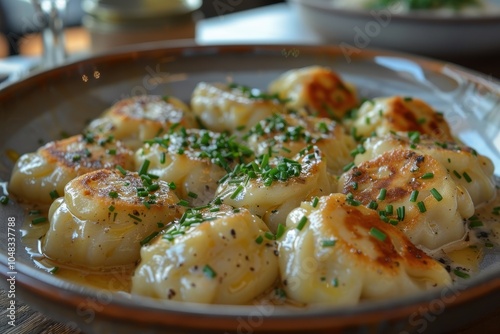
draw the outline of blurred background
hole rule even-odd
[[[82,0],[67,0],[67,7],[63,14],[65,32],[66,48],[69,54],[90,50],[93,42],[95,51],[106,50],[116,44],[127,44],[157,40],[195,38],[195,23],[201,20],[235,13],[258,7],[284,2],[283,0],[221,1],[215,0],[186,1],[195,10],[188,13],[169,11],[174,5],[183,1],[159,0],[121,0],[116,1]],[[40,55],[42,51],[41,31],[42,23],[32,4],[31,0],[0,0],[0,57],[4,57],[16,55]],[[134,3],[141,3],[150,8],[150,12],[136,10],[137,16],[132,17],[120,9]],[[124,35],[119,40],[115,40],[118,34]],[[197,2],[201,2],[201,7],[197,8]],[[107,43],[102,45],[97,43]]]
[[[449,10],[435,17],[427,17],[428,12],[416,18],[412,15],[397,17],[401,12],[389,9],[354,11],[333,8],[332,4],[343,3],[349,5],[363,3],[370,0],[326,0],[322,1],[300,0],[0,0],[0,81],[14,68],[31,69],[41,64],[47,55],[41,58],[44,49],[42,35],[48,32],[43,30],[52,19],[51,7],[65,8],[60,13],[64,30],[64,50],[69,59],[82,58],[91,54],[111,51],[121,46],[147,42],[187,39],[203,45],[212,44],[337,44],[343,46],[348,53],[357,52],[365,48],[377,48],[392,49],[431,57],[455,63],[478,71],[488,76],[500,78],[500,0],[473,0],[479,2],[496,3],[496,12],[489,8],[464,19]],[[43,4],[35,11],[34,3]],[[399,0],[395,3],[412,3],[404,0]],[[42,9],[44,2],[46,6],[44,15]]]

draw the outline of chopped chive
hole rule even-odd
[[[490,242],[487,242],[484,244],[486,248],[493,248],[494,246],[494,244]]]
[[[29,213],[29,215],[37,215],[41,214],[41,210],[30,210]]]
[[[459,179],[463,178],[462,177],[456,170],[453,170],[453,174]]]
[[[338,287],[339,283],[338,282],[338,278],[334,278],[332,281],[332,283],[331,283],[333,287]]]
[[[442,196],[437,189],[433,188],[430,191],[430,192],[434,197],[437,201],[441,201],[443,198]]]
[[[313,208],[316,208],[319,202],[319,198],[317,197],[316,196],[313,200],[312,204]]]
[[[231,199],[235,199],[244,189],[245,188],[241,185],[240,184],[232,194],[230,197]]]
[[[427,211],[425,205],[426,204],[422,201],[419,201],[417,204],[417,206],[420,212],[423,213]]]
[[[147,189],[149,192],[153,192],[159,189],[160,187],[160,185],[156,183],[152,184],[147,187]]]
[[[373,200],[366,206],[370,209],[376,210],[378,207],[378,203],[375,201]]]
[[[473,182],[472,181],[471,177],[465,172],[462,174],[465,180],[469,183]]]
[[[307,218],[306,216],[303,216],[300,220],[296,228],[300,231],[301,230],[302,230],[305,225],[306,224],[308,219]]]
[[[353,190],[357,190],[358,188],[358,183],[354,181],[349,184],[352,186]]]
[[[148,201],[144,201],[142,202],[145,207],[149,210],[150,208],[150,203]]]
[[[189,202],[183,199],[181,199],[177,204],[181,206],[187,207],[189,206]]]
[[[275,240],[275,234],[274,236],[271,232],[267,231],[267,233],[266,231],[264,235],[267,239],[271,240]]]
[[[321,245],[323,246],[321,247],[333,247],[336,243],[337,240],[333,239],[329,240],[325,239],[327,240],[323,240]]]
[[[354,164],[356,163],[352,162],[348,164],[343,167],[343,171],[346,172],[350,170],[350,169],[356,165]]]
[[[421,179],[432,179],[434,177],[434,173],[430,172],[428,173],[426,173],[421,176]]]
[[[395,226],[399,224],[399,221],[396,219],[389,219],[388,223]]]
[[[189,191],[188,194],[188,196],[195,199],[199,197],[198,196],[196,193]]]
[[[174,182],[170,182],[168,185],[171,190],[175,190],[176,188],[176,184]]]
[[[139,217],[132,214],[128,214],[129,217],[139,222],[142,222],[142,219]]]
[[[161,152],[160,159],[160,164],[164,164],[166,161],[166,154],[165,152]]]
[[[150,163],[151,162],[147,159],[145,159],[142,164],[141,166],[138,174],[140,175],[144,174],[148,174],[147,173]]]
[[[210,278],[214,278],[218,275],[217,274],[209,265],[205,265],[203,268],[203,273],[204,273],[206,277]]]
[[[285,299],[287,296],[286,297],[286,293],[283,289],[277,288],[276,287],[275,292],[274,290],[276,296],[281,299]]]
[[[261,164],[260,167],[262,169],[266,168],[268,165],[269,160],[269,156],[268,154],[264,154],[262,158]]]
[[[117,152],[116,149],[110,149],[106,152],[110,155],[116,155]]]
[[[404,97],[404,101],[407,102],[409,102],[413,100],[413,98],[411,97]]]
[[[81,160],[81,156],[77,154],[73,156],[72,159],[73,162],[76,162]]]
[[[116,208],[112,205],[111,204],[108,208],[108,211],[113,212],[115,209]]]
[[[462,271],[458,269],[454,269],[453,273],[458,277],[465,279],[471,278],[469,274]]]
[[[116,212],[114,212],[113,219],[113,223],[115,221],[118,213]]]
[[[4,205],[8,204],[9,200],[9,197],[8,197],[4,195],[3,194],[0,198],[0,202],[3,206]]]
[[[373,227],[369,230],[369,234],[373,237],[383,242],[386,238],[387,237],[386,234],[375,227]]]
[[[142,240],[140,241],[140,245],[143,246],[148,243],[155,237],[160,233],[157,231],[155,232],[154,232],[149,235]]]
[[[417,190],[413,190],[410,196],[410,202],[416,202],[419,194],[419,191]]]
[[[157,225],[158,228],[163,228],[165,226],[164,223],[160,222],[158,222]]]
[[[469,227],[472,228],[482,227],[483,226],[483,222],[478,220],[474,221],[472,221],[469,223]]]
[[[107,194],[112,198],[118,198],[118,193],[115,191],[111,191]]]
[[[46,222],[49,220],[45,217],[38,217],[32,220],[32,224],[34,225]]]
[[[386,206],[385,211],[386,213],[390,215],[393,214],[393,206],[394,205],[390,204]]]
[[[52,199],[56,199],[60,197],[57,191],[58,190],[51,190],[53,191],[49,192],[49,194],[51,198]]]
[[[262,243],[264,239],[260,234],[255,240],[256,243],[258,244],[262,244]]]
[[[149,192],[145,190],[140,190],[142,191],[138,191],[137,194],[138,197],[147,197],[149,194]]]
[[[58,273],[56,272],[60,269],[59,268],[58,266],[54,266],[49,272],[52,274]]]
[[[384,200],[386,197],[387,190],[384,188],[382,188],[382,190],[381,188],[378,196],[377,199],[380,200]]]
[[[127,173],[127,172],[122,166],[118,165],[117,164],[116,168],[121,174],[125,176]]]
[[[282,237],[285,232],[285,226],[283,224],[279,223],[277,229],[276,235],[276,239],[278,239]]]
[[[403,221],[405,217],[405,206],[400,206],[402,207],[398,207],[396,211],[398,220],[401,221]]]

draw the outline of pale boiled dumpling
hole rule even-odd
[[[197,125],[194,115],[186,104],[174,97],[168,96],[142,95],[121,100],[104,112],[100,117],[93,120],[88,126],[86,130],[87,132],[111,135],[122,141],[133,150],[138,149],[142,145],[145,140],[151,139],[178,127],[192,128],[197,127]]]
[[[396,149],[384,153],[371,160],[363,162],[342,175],[339,181],[339,192],[352,195],[353,200],[377,210],[381,213],[381,217],[390,223],[394,224],[409,237],[412,242],[418,246],[431,250],[435,250],[454,242],[462,240],[466,234],[464,219],[471,217],[474,213],[474,205],[467,191],[455,182],[450,174],[442,164],[431,156],[415,152],[411,150]]]
[[[304,150],[291,159],[283,158],[272,158],[267,162],[268,155],[264,155],[259,161],[240,166],[221,182],[215,196],[223,200],[227,204],[237,207],[243,207],[262,218],[274,233],[279,224],[283,224],[289,212],[303,201],[313,197],[331,193],[336,187],[336,179],[328,174],[325,160],[323,155],[317,147],[311,147]]]
[[[140,168],[147,160],[149,164],[148,172],[171,184],[176,194],[181,198],[186,200],[193,206],[205,205],[212,200],[218,185],[218,181],[229,171],[234,164],[242,162],[253,154],[251,150],[243,146],[227,135],[213,132],[208,130],[186,129],[181,130],[147,142],[143,147],[138,150],[135,155],[136,165]]]
[[[116,141],[113,137],[103,136],[97,136],[89,135],[77,135],[61,140],[48,143],[35,152],[22,155],[17,161],[12,173],[9,185],[9,191],[17,196],[23,201],[33,202],[41,204],[51,204],[55,198],[64,195],[64,188],[69,181],[78,176],[94,170],[105,168],[114,168],[118,166],[132,170],[134,166],[133,152],[124,146],[120,141]]]
[[[473,149],[469,147],[451,142],[439,142],[431,138],[418,136],[414,133],[404,134],[403,133],[387,135],[382,137],[372,137],[367,139],[363,144],[364,152],[356,155],[355,162],[358,164],[364,161],[372,159],[385,152],[395,149],[412,149],[417,152],[430,155],[437,160],[448,170],[451,177],[454,181],[468,192],[476,207],[489,201],[495,198],[496,194],[496,187],[494,177],[494,166],[492,162],[489,158],[478,153]]]
[[[276,113],[285,113],[285,106],[278,100],[268,96],[248,87],[234,84],[212,83],[200,82],[193,91],[191,99],[192,110],[206,128],[213,131],[220,132],[226,131],[233,132],[239,131],[250,128],[256,124],[261,120]]]
[[[281,75],[270,84],[268,89],[271,94],[276,94],[282,99],[287,101],[286,106],[293,109],[298,109],[305,108],[309,114],[316,116],[340,119],[350,110],[358,106],[358,101],[355,88],[353,86],[343,82],[340,76],[329,68],[318,66],[310,66],[302,68],[289,70]]]
[[[70,265],[92,268],[109,267],[134,264],[139,260],[141,242],[183,214],[184,209],[178,205],[179,200],[164,181],[159,181],[146,185],[137,173],[112,170],[98,170],[78,177],[67,184],[64,197],[57,199],[51,206],[49,212],[50,227],[43,239],[42,246],[43,253],[52,260]]]
[[[173,226],[141,249],[141,261],[132,279],[132,293],[160,299],[212,304],[243,304],[248,303],[271,287],[279,275],[276,242],[265,237],[269,230],[263,221],[245,209],[236,210],[226,205],[213,205],[201,211],[190,210]]]
[[[437,287],[443,287],[451,284],[450,276],[443,266],[413,245],[405,235],[392,225],[382,222],[376,212],[365,207],[351,205],[345,195],[333,194],[312,202],[304,202],[290,213],[287,219],[285,235],[278,240],[281,281],[288,298],[307,304],[355,305],[364,300],[380,300],[411,295]]]

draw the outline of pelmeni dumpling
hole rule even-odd
[[[309,114],[324,117],[339,119],[343,117],[346,112],[358,106],[358,101],[355,88],[353,86],[343,82],[339,75],[328,68],[317,66],[310,66],[302,68],[289,70],[270,83],[268,90],[272,94],[276,94],[282,99],[287,101],[286,106],[293,109],[298,109],[305,108]]]
[[[183,214],[184,209],[176,204],[180,201],[164,181],[146,182],[136,173],[116,170],[98,170],[78,177],[68,183],[65,189],[65,196],[58,199],[51,205],[49,212],[50,227],[42,242],[43,253],[52,260],[70,265],[95,268],[132,265],[139,260],[141,243],[146,239]]]
[[[290,158],[309,145],[313,144],[317,146],[325,156],[329,172],[336,174],[342,173],[343,167],[353,161],[353,159],[350,153],[356,145],[352,137],[346,133],[343,127],[331,119],[306,116],[301,116],[290,114],[276,114],[261,121],[248,132],[244,137],[249,147],[255,151],[256,157],[263,154],[278,155]]]
[[[267,154],[263,156],[256,162],[238,166],[221,182],[215,196],[231,206],[247,208],[250,212],[262,218],[274,233],[279,224],[283,224],[289,212],[303,201],[313,197],[328,194],[335,188],[336,179],[328,174],[324,157],[317,147],[308,147],[291,159],[279,157],[270,159]]]
[[[124,99],[116,103],[98,118],[93,120],[88,126],[86,130],[92,133],[97,133],[111,135],[122,141],[133,150],[138,149],[142,145],[145,140],[151,139],[174,128],[181,126],[187,128],[191,128],[198,127],[194,115],[186,104],[174,97],[169,96],[143,95]]]
[[[316,202],[304,202],[290,213],[286,222],[286,232],[279,241],[279,257],[281,278],[287,297],[300,302],[307,303],[339,305],[354,305],[363,300],[379,300],[415,294],[432,288],[445,286],[451,284],[450,276],[443,266],[413,245],[405,235],[392,225],[382,222],[376,212],[362,206],[353,206],[343,194],[333,194],[328,196],[320,197]]]
[[[41,204],[51,204],[55,198],[64,195],[64,188],[69,181],[78,176],[94,170],[114,168],[120,166],[126,169],[134,170],[133,152],[127,148],[120,142],[109,136],[95,136],[88,134],[73,136],[62,140],[51,142],[38,149],[35,153],[28,153],[21,156],[14,167],[9,185],[9,190],[23,201],[33,202]]]
[[[265,237],[269,230],[263,221],[245,209],[234,209],[226,205],[213,205],[201,211],[189,209],[180,220],[150,243],[141,249],[141,261],[132,279],[132,293],[160,299],[212,304],[243,304],[248,303],[272,286],[278,276],[278,264],[277,251],[275,242]]]
[[[454,181],[468,192],[473,202],[476,207],[493,199],[496,195],[496,189],[494,177],[494,166],[491,160],[487,157],[477,153],[475,150],[469,147],[451,142],[439,142],[431,138],[417,135],[419,133],[411,132],[407,134],[393,134],[380,137],[372,137],[367,139],[363,145],[363,153],[357,154],[354,161],[358,164],[364,161],[372,159],[385,152],[395,149],[411,149],[420,153],[430,155],[438,161],[448,170],[451,177]]]
[[[405,132],[416,131],[441,141],[452,141],[453,139],[449,126],[442,114],[437,112],[430,106],[422,100],[414,98],[397,96],[391,97],[381,97],[372,99],[364,102],[354,115],[354,119],[349,120],[345,120],[346,125],[352,129],[353,134],[357,137],[368,137],[374,135],[380,136],[394,132]]]
[[[378,210],[382,219],[395,225],[408,236],[411,241],[418,246],[431,250],[435,250],[454,242],[462,240],[466,233],[464,219],[471,217],[474,213],[474,205],[467,191],[454,181],[447,169],[437,160],[431,156],[415,152],[411,150],[396,149],[384,153],[371,160],[363,162],[344,174],[339,181],[339,191],[351,197],[353,203],[363,204],[373,209]]]
[[[235,163],[241,163],[254,154],[250,149],[236,142],[235,139],[223,133],[216,133],[208,130],[188,129],[180,129],[179,131],[149,141],[135,153],[136,166],[141,166],[147,161],[149,165],[149,173],[157,176],[161,179],[170,183],[179,197],[186,200],[193,206],[205,205],[212,200],[218,185],[218,181],[231,170]]]
[[[200,82],[193,91],[191,99],[192,110],[200,120],[203,125],[210,130],[218,132],[223,132],[225,131],[234,132],[249,128],[253,126],[263,119],[277,113],[285,113],[285,108],[280,100],[254,89],[244,86],[234,84],[212,83]]]

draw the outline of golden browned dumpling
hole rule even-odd
[[[138,149],[142,145],[145,140],[151,139],[178,127],[192,128],[197,127],[194,115],[186,104],[174,97],[168,96],[144,95],[129,98],[119,101],[106,111],[98,118],[93,120],[87,128],[87,132],[111,135],[122,141],[133,150]]]
[[[78,176],[88,172],[104,168],[110,169],[119,166],[133,171],[134,165],[133,152],[127,148],[120,142],[109,136],[97,136],[88,134],[86,135],[78,135],[62,140],[51,142],[40,148],[34,153],[28,153],[21,156],[14,167],[9,185],[9,190],[23,201],[33,202],[41,204],[50,204],[56,198],[64,195],[64,188],[69,181]]]
[[[489,201],[495,198],[496,194],[496,189],[494,177],[494,166],[492,162],[489,158],[478,153],[472,148],[452,142],[440,142],[425,136],[419,136],[418,133],[412,132],[405,134],[401,133],[397,134],[392,134],[381,137],[372,137],[367,139],[363,145],[363,153],[356,154],[355,161],[358,164],[364,161],[372,159],[385,152],[395,149],[411,149],[420,153],[429,155],[436,159],[448,170],[451,177],[455,182],[468,192],[476,207]]]
[[[355,205],[343,194],[332,194],[311,202],[304,202],[290,213],[287,219],[285,235],[278,240],[281,279],[287,296],[294,300],[309,304],[354,305],[363,300],[378,300],[411,295],[437,287],[443,287],[451,283],[450,275],[442,265],[428,256],[414,245],[410,241],[403,233],[393,226],[382,221],[376,211],[371,210],[363,206]]]
[[[358,106],[358,101],[354,87],[342,81],[339,75],[328,68],[317,66],[312,66],[291,70],[284,73],[269,85],[269,93],[276,94],[282,99],[287,100],[286,106],[293,109],[298,109],[305,108],[309,114],[327,118],[340,119],[350,110]]]
[[[437,160],[431,156],[419,153],[411,150],[396,149],[384,153],[371,160],[363,162],[344,174],[339,181],[339,191],[351,197],[353,203],[361,204],[377,210],[385,221],[394,225],[406,234],[412,242],[418,246],[432,250],[438,249],[450,243],[462,240],[466,234],[464,219],[471,217],[474,213],[474,206],[470,196],[466,190],[454,181],[447,169]]]
[[[380,136],[394,132],[406,132],[415,131],[429,136],[440,141],[453,141],[453,137],[447,123],[442,114],[437,112],[425,102],[419,99],[407,97],[394,96],[392,97],[382,97],[369,100],[363,103],[359,109],[355,114],[355,118],[351,120],[347,120],[346,123],[357,137],[368,137],[374,135]]]
[[[132,293],[160,299],[212,304],[244,304],[250,302],[270,287],[278,277],[278,263],[276,242],[265,237],[269,231],[264,222],[245,209],[234,209],[226,205],[213,205],[202,210],[188,210],[182,218],[148,245],[144,246],[141,251],[141,261],[135,272],[132,282]]]
[[[42,249],[47,257],[57,262],[90,268],[110,267],[124,265],[132,265],[140,258],[140,246],[146,239],[183,214],[184,209],[178,205],[179,200],[164,181],[156,181],[147,185],[138,173],[115,170],[98,170],[78,177],[68,183],[65,189],[65,196],[58,199],[51,205],[49,212],[50,227],[43,240]]]

